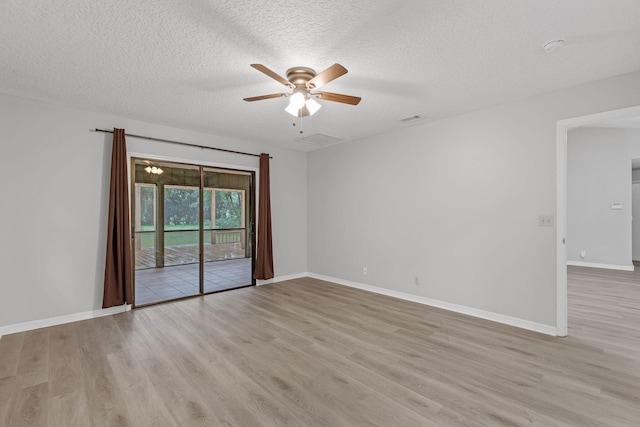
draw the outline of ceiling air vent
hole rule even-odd
[[[422,119],[422,117],[421,116],[416,114],[417,115],[413,115],[409,116],[399,119],[399,121],[406,124],[414,122]]]
[[[319,133],[317,133],[312,135],[304,137],[296,138],[297,141],[299,141],[311,144],[318,146],[323,146],[337,143],[343,141],[343,138],[341,138]]]

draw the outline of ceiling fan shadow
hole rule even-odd
[[[412,98],[425,95],[416,87],[416,85],[408,82],[388,80],[379,78],[362,77],[358,77],[352,79],[349,83],[350,90],[362,92],[376,93],[384,95],[391,95]]]
[[[236,91],[241,90],[247,90],[250,88],[255,88],[259,85],[244,80],[235,76],[213,76],[209,78],[190,79],[183,81],[184,85],[191,88],[199,91],[215,93]]]
[[[393,40],[398,31],[409,23],[417,25],[424,25],[416,18],[422,16],[434,16],[443,6],[436,2],[400,2],[391,0],[372,2],[362,2],[357,16],[354,15],[350,25],[345,27],[339,39],[327,47],[327,51],[334,53],[334,57],[340,57],[337,53],[350,51],[354,48],[358,49],[363,45],[375,45],[376,41]]]
[[[184,14],[186,10],[191,11],[185,16],[202,26],[211,30],[212,36],[220,37],[221,36],[225,38],[227,42],[236,46],[240,52],[252,57],[258,57],[279,58],[282,53],[281,49],[266,42],[267,39],[251,31],[250,27],[241,25],[228,18],[224,9],[206,0],[193,0],[186,3],[181,3],[177,9],[178,13]]]
[[[608,32],[603,32],[588,34],[579,35],[573,36],[569,36],[565,39],[565,43],[572,45],[579,45],[596,43],[606,41],[610,41],[616,39],[621,39],[634,34],[627,31],[606,31]]]

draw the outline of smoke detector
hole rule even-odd
[[[399,121],[406,124],[414,122],[422,119],[422,116],[418,115],[419,114],[415,114],[410,116],[408,116],[397,120]]]
[[[564,40],[562,39],[557,39],[548,42],[543,45],[542,48],[545,53],[551,53],[559,49],[564,44]]]

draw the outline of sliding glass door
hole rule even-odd
[[[241,287],[256,284],[252,277],[255,243],[252,228],[254,214],[253,195],[254,173],[169,162],[158,162],[142,159],[133,159],[134,180],[133,187],[134,200],[132,213],[134,228],[133,245],[135,261],[134,294],[134,306],[140,306]]]
[[[205,243],[204,276],[205,292],[210,292],[242,286],[253,283],[252,278],[252,253],[253,245],[251,241],[251,214],[252,208],[250,195],[252,191],[252,174],[246,173],[232,172],[222,169],[205,168],[203,172],[205,194],[210,202],[210,216],[209,227],[205,228]]]

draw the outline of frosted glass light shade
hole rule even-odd
[[[297,108],[293,107],[291,103],[285,108],[285,111],[293,116],[298,117],[299,112],[299,108]]]
[[[313,98],[305,99],[304,95],[300,92],[296,92],[290,96],[291,99],[289,105],[285,109],[285,111],[295,117],[304,117],[312,115],[320,109],[321,105],[314,100]],[[302,99],[302,103],[299,103],[300,99]]]
[[[306,106],[309,111],[309,114],[312,115],[316,113],[321,107],[321,105],[312,98],[309,98],[306,103]]]
[[[295,92],[291,95],[290,100],[290,104],[288,104],[297,110],[303,107],[305,103],[305,97],[303,93],[301,92]]]

